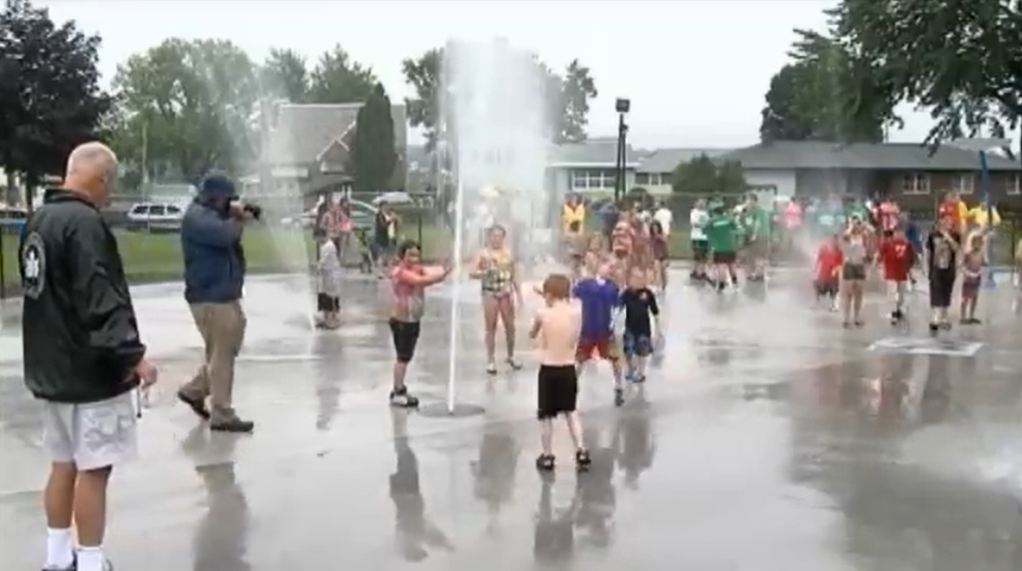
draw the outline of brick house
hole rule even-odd
[[[896,197],[905,209],[922,211],[931,208],[948,191],[959,191],[967,203],[974,204],[984,199],[978,152],[960,148],[950,144],[942,146],[932,153],[928,148],[915,143],[841,144],[818,142],[782,141],[748,147],[722,155],[720,159],[741,161],[750,186],[772,187],[778,195],[797,196],[822,196],[830,194],[869,196],[877,194]],[[1022,164],[990,152],[987,157],[990,176],[992,201],[1007,210],[1022,210]]]
[[[357,115],[362,103],[330,104],[296,104],[284,103],[275,107],[269,135],[269,172],[272,183],[263,192],[289,194],[298,191],[305,198],[306,206],[314,204],[319,196],[337,193],[350,189],[352,178],[346,167],[356,127]],[[399,159],[388,190],[404,189],[407,169],[407,124],[405,106],[401,104],[391,107],[395,133],[395,150]]]

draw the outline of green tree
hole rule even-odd
[[[553,132],[551,137],[556,143],[585,141],[588,121],[589,101],[599,95],[589,69],[576,59],[568,64],[563,75],[556,73],[538,58],[534,59],[537,69],[546,80],[546,98],[551,104],[550,112]],[[412,127],[421,128],[426,132],[427,146],[431,151],[438,138],[437,130],[439,126],[441,109],[440,95],[445,91],[441,84],[443,80],[444,48],[434,48],[415,58],[404,59],[402,66],[406,81],[415,90],[415,97],[406,99],[409,121]]]
[[[406,111],[410,125],[424,130],[427,138],[426,145],[428,151],[432,151],[437,141],[437,129],[440,117],[439,87],[441,80],[441,71],[444,54],[442,48],[434,48],[426,52],[417,59],[406,58],[402,63],[402,67],[406,82],[412,86],[415,92],[415,98],[406,98]]]
[[[294,103],[304,103],[308,99],[310,87],[310,78],[304,57],[294,50],[273,48],[263,65],[261,71],[263,92],[272,97],[283,98]]]
[[[252,119],[259,94],[256,68],[246,54],[229,41],[169,39],[143,53],[132,56],[120,67],[114,79],[123,118],[118,133],[118,148],[124,149],[129,160],[152,172],[182,177],[188,181],[196,181],[213,169],[236,174],[254,158],[258,143],[253,131]]]
[[[739,161],[726,160],[717,167],[717,188],[719,192],[731,194],[745,192],[748,188],[748,186],[742,165]]]
[[[701,154],[687,162],[680,163],[675,169],[672,176],[672,189],[676,192],[702,194],[725,193],[729,194],[743,192],[747,189],[747,185],[742,164],[737,161],[725,161],[719,164],[714,161],[705,154]]]
[[[718,187],[717,174],[717,166],[707,155],[702,154],[686,162],[680,163],[675,169],[672,175],[672,188],[675,192],[694,193],[707,193],[716,192]]]
[[[837,142],[878,142],[884,139],[885,128],[900,121],[893,112],[896,101],[885,88],[884,80],[868,64],[853,56],[851,52],[831,38],[812,31],[796,30],[799,38],[794,44],[792,54],[795,63],[785,65],[772,79],[766,97],[766,107],[762,110],[761,140],[768,142],[776,140],[813,140]]]
[[[926,140],[935,145],[945,140],[976,134],[983,130],[989,135],[1001,137],[1018,127],[1022,108],[1022,4],[1016,0],[892,0],[881,2],[866,0],[843,0],[830,12],[837,39],[883,81],[883,87],[893,97],[929,109],[936,122]]]
[[[311,75],[309,94],[309,101],[313,103],[360,103],[366,101],[372,93],[378,81],[372,70],[353,60],[347,52],[339,46],[335,46],[333,49],[323,54]]]
[[[353,186],[356,191],[377,191],[387,189],[392,178],[397,162],[395,143],[394,125],[391,102],[382,84],[377,83],[369,97],[358,113],[349,167],[354,180]]]
[[[7,0],[0,14],[0,162],[8,173],[7,187],[13,191],[15,173],[23,174],[29,189],[41,182],[44,176],[62,174],[68,154],[76,145],[102,136],[102,120],[110,108],[111,100],[99,87],[97,66],[100,37],[81,32],[73,21],[58,26],[51,19],[46,9],[36,8],[27,0]]]
[[[556,134],[558,142],[581,142],[586,140],[587,136],[588,115],[590,108],[589,101],[597,97],[598,93],[589,67],[581,65],[577,58],[568,64],[563,77],[560,81],[560,102],[559,127]]]
[[[798,87],[798,74],[803,70],[794,64],[786,64],[772,78],[766,96],[766,105],[761,113],[760,137],[763,142],[782,140],[807,140],[813,137],[813,126],[811,118],[807,118],[798,105],[797,91]]]

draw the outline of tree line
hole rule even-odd
[[[60,24],[51,21],[47,10],[33,5],[30,0],[6,0],[0,15],[0,163],[8,173],[8,188],[13,187],[13,176],[20,173],[31,188],[48,175],[60,175],[69,150],[79,143],[97,138],[111,144],[124,166],[124,187],[136,188],[146,179],[197,180],[212,169],[238,175],[255,172],[266,138],[261,136],[269,101],[284,100],[295,103],[362,103],[349,166],[357,187],[380,189],[391,176],[396,160],[390,98],[372,67],[354,60],[339,44],[312,62],[293,49],[273,49],[262,63],[253,60],[245,51],[226,39],[187,40],[170,38],[120,63],[109,90],[102,89],[97,68],[101,36],[81,31],[73,21]],[[575,60],[558,73],[535,57],[535,66],[544,74],[554,127],[550,137],[559,142],[585,140],[590,100],[598,94],[589,68]],[[436,142],[444,47],[440,47],[403,61],[403,74],[416,95],[405,101],[410,125],[424,129],[430,148]]]
[[[1009,138],[1022,127],[1022,3],[1015,0],[970,0],[966,2],[939,0],[843,0],[835,7],[825,11],[829,25],[822,31],[796,29],[789,62],[773,75],[766,93],[759,134],[762,143],[790,140],[841,143],[876,143],[885,141],[888,130],[904,125],[894,109],[903,102],[928,111],[934,122],[923,143],[933,148],[955,138],[982,136]],[[672,187],[679,192],[735,192],[746,186],[735,164],[719,164],[704,155],[677,166],[672,176]]]
[[[932,146],[963,136],[1008,137],[1018,129],[1022,105],[1022,4],[1016,0],[953,0],[842,0],[836,7],[826,10],[828,28],[821,32],[799,30],[791,51],[792,61],[774,74],[767,92],[760,131],[761,141],[814,140],[844,143],[884,141],[887,129],[903,125],[894,108],[904,102],[928,111],[934,122],[924,142]]]

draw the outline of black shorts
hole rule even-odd
[[[842,268],[842,280],[848,280],[861,281],[867,279],[866,264],[859,264],[845,263]]]
[[[563,413],[575,412],[577,403],[578,387],[577,373],[575,365],[552,366],[548,365],[541,365],[538,375],[538,408],[537,416],[539,420],[551,419]]]
[[[707,240],[691,240],[691,247],[694,260],[699,263],[706,262],[708,259],[709,249]]]
[[[420,322],[406,322],[391,318],[389,322],[392,335],[393,343],[396,354],[396,360],[400,363],[409,363],[414,356],[415,351],[420,334]]]
[[[835,278],[831,279],[817,280],[814,284],[817,297],[833,297],[837,295],[839,290],[839,280]]]
[[[957,272],[953,269],[932,269],[929,274],[930,280],[930,302],[931,308],[945,308],[950,307]]]
[[[326,312],[334,313],[339,311],[339,298],[322,293],[317,294],[317,311]]]
[[[737,259],[737,256],[735,252],[714,252],[712,258],[712,263],[720,265],[730,265],[735,263]]]

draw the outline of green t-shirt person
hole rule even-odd
[[[722,214],[718,214],[711,217],[704,227],[704,231],[707,237],[708,246],[711,251],[718,253],[734,253],[737,249],[736,238],[739,227],[737,221],[733,217]]]
[[[772,213],[767,209],[760,207],[756,207],[752,215],[754,220],[755,228],[751,238],[758,241],[765,240],[769,240],[772,232],[773,220]]]

